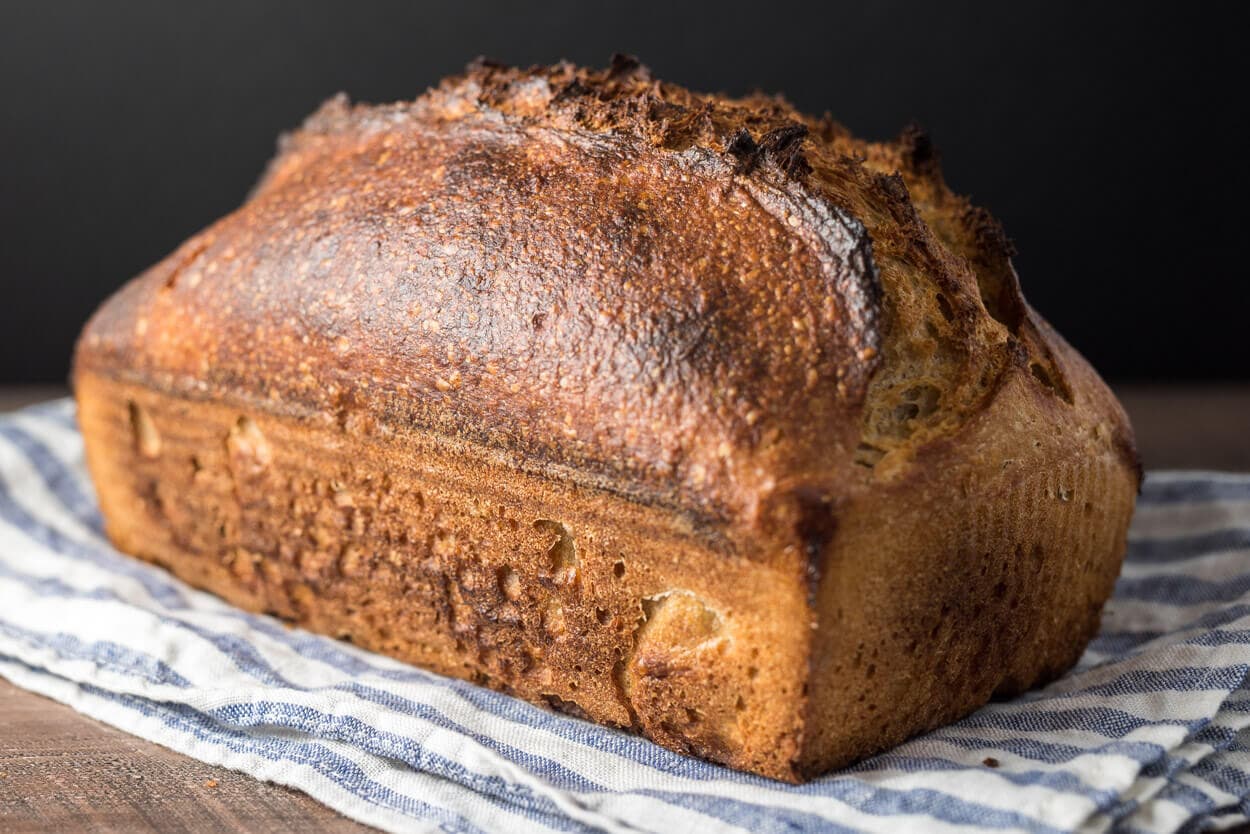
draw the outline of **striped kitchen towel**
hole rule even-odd
[[[1105,614],[1103,630],[1075,670],[1045,689],[1002,703],[857,765],[801,787],[779,784],[671,753],[637,737],[594,725],[239,611],[109,547],[86,475],[71,402],[59,401],[0,418],[0,675],[107,723],[191,756],[300,789],[352,818],[393,831],[511,832],[604,830],[616,832],[1199,831],[1247,821],[1250,788],[1250,476],[1168,472],[1150,473],[1140,503],[1124,572]]]

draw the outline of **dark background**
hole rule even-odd
[[[479,53],[522,65],[565,58],[601,66],[615,50],[638,54],[659,77],[702,90],[783,91],[803,110],[828,111],[862,136],[885,139],[913,119],[928,127],[943,153],[947,180],[998,215],[1020,250],[1016,262],[1028,297],[1112,381],[1250,379],[1250,334],[1242,199],[1247,187],[1247,72],[1234,6],[1129,4],[866,2],[856,4],[702,3],[326,3],[5,2],[0,16],[0,382],[63,381],[73,339],[89,312],[113,289],[240,202],[272,151],[275,138],[337,90],[360,100],[410,99]]]

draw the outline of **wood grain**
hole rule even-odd
[[[292,832],[307,834],[372,830],[346,819],[299,792],[258,781],[247,776],[205,764],[96,722],[52,701],[18,689],[0,679],[0,830],[7,832],[65,831],[186,832],[235,831]],[[1250,386],[1116,386],[1134,424],[1146,468],[1200,468],[1250,471]],[[64,394],[63,388],[0,389],[0,412]],[[1236,830],[1250,834],[1250,825]]]
[[[0,679],[0,830],[13,834],[44,831],[207,832],[242,831],[287,832],[302,834],[361,832],[373,830],[346,819],[302,793],[252,779],[245,775],[202,763],[81,716],[65,706],[24,691]]]

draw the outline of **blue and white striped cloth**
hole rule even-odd
[[[1104,628],[1075,670],[1044,690],[1001,704],[804,787],[784,785],[670,753],[644,740],[548,711],[235,609],[109,547],[84,469],[71,403],[61,400],[0,419],[0,676],[117,727],[199,759],[301,789],[350,817],[392,831],[521,832],[602,830],[620,832],[1195,831],[1243,823],[1250,806],[1250,476],[1152,472],[1140,502],[1125,570],[1104,616]]]

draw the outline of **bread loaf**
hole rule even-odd
[[[1024,302],[1000,225],[945,186],[933,148],[919,130],[887,143],[860,142],[832,120],[807,118],[778,98],[705,96],[654,80],[635,60],[617,57],[606,71],[557,65],[521,71],[481,61],[412,102],[364,107],[335,97],[288,137],[249,200],[120,290],[90,320],[77,347],[74,381],[87,457],[110,537],[118,547],[241,606],[591,720],[634,730],[664,746],[781,780],[806,780],[1061,674],[1080,656],[1116,579],[1141,473],[1124,412],[1090,367]]]

